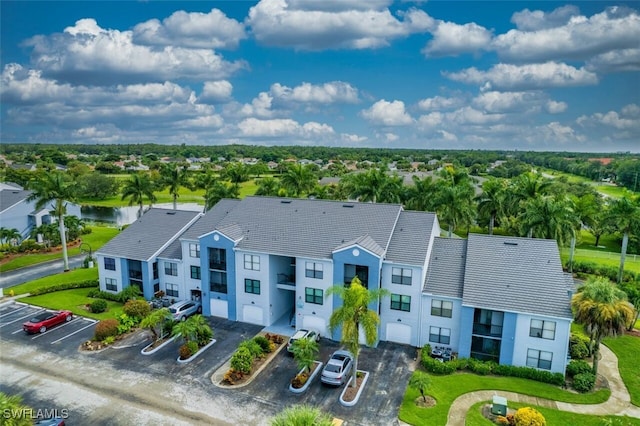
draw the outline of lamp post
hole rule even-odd
[[[87,267],[92,269],[94,265],[92,255],[92,249],[91,247],[88,243],[84,242],[79,245],[81,253],[87,253],[88,250],[87,265]],[[86,246],[86,248],[83,247]]]

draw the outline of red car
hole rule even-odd
[[[65,310],[61,311],[55,312],[44,312],[39,314],[23,324],[23,330],[28,333],[44,333],[48,329],[56,325],[66,322],[71,321],[73,316],[72,312]]]

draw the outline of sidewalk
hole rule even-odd
[[[494,390],[471,392],[460,396],[451,405],[448,416],[447,426],[464,426],[467,412],[472,405],[479,402],[491,400],[494,395],[498,394],[512,401],[541,406],[568,412],[601,416],[608,415],[630,416],[636,418],[640,418],[640,408],[630,404],[630,396],[619,374],[617,356],[607,347],[601,344],[600,351],[602,357],[599,364],[599,374],[607,379],[611,392],[611,396],[606,402],[598,404],[574,404],[561,402],[509,392]]]

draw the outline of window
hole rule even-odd
[[[554,340],[555,336],[556,322],[550,321],[544,321],[540,320],[532,319],[530,325],[530,337],[536,337],[546,339]]]
[[[344,274],[345,284],[350,284],[354,277],[358,277],[364,287],[368,289],[368,267],[366,266],[349,264],[345,264],[344,269]]]
[[[106,290],[111,291],[116,291],[118,290],[117,285],[117,280],[112,278],[105,278],[105,280]]]
[[[178,285],[176,284],[171,284],[167,283],[166,286],[166,296],[177,298],[179,297]]]
[[[527,361],[526,365],[529,367],[549,370],[551,369],[553,353],[532,349],[528,349],[527,356]]]
[[[201,279],[201,270],[199,266],[191,266],[190,269],[190,275],[192,279]]]
[[[395,294],[391,294],[391,304],[390,306],[392,310],[399,310],[403,311],[410,312],[411,297],[410,296]]]
[[[226,271],[226,250],[218,248],[209,248],[209,269]]]
[[[115,259],[113,258],[109,258],[105,257],[104,260],[104,266],[105,270],[110,270],[114,271],[116,270]]]
[[[431,305],[431,315],[436,316],[451,318],[452,316],[452,302],[450,301],[437,300],[433,299]]]
[[[214,292],[223,293],[227,294],[227,273],[218,271],[210,271],[210,276],[209,281],[210,287],[210,291]]]
[[[257,255],[253,255],[245,254],[244,257],[244,269],[248,270],[252,270],[259,271],[260,269],[260,257]]]
[[[158,266],[158,262],[154,262],[152,265],[153,275],[153,279],[156,280],[159,278]]]
[[[260,282],[259,280],[249,279],[245,279],[245,292],[247,293],[256,294],[260,295]]]
[[[196,258],[200,258],[200,245],[196,243],[190,243],[189,246],[189,253],[190,257]]]
[[[323,303],[323,290],[314,288],[306,287],[305,290],[305,302],[310,303],[322,305]]]
[[[397,284],[408,285],[412,285],[412,270],[407,268],[400,268],[392,267],[392,283]]]
[[[320,263],[310,262],[306,262],[305,271],[305,276],[308,278],[323,279],[323,265]]]
[[[169,262],[165,262],[164,264],[165,270],[165,275],[176,276],[178,275],[177,267],[176,263]]]
[[[446,328],[436,327],[430,327],[429,341],[435,343],[446,344],[450,344],[450,336],[451,330]]]

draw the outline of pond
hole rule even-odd
[[[115,224],[119,226],[128,225],[136,221],[138,217],[139,206],[111,207],[106,207],[89,205],[81,207],[81,215],[83,220],[91,221],[104,222]],[[203,212],[204,206],[194,203],[177,203],[178,210],[196,211]],[[156,208],[173,209],[173,203],[161,203],[152,205]],[[148,210],[149,206],[145,206],[145,211]]]

